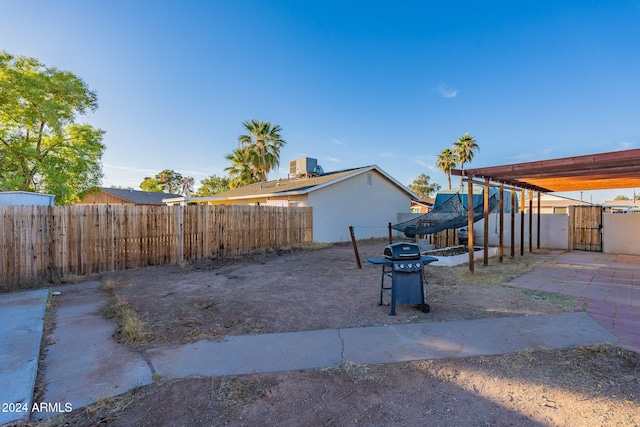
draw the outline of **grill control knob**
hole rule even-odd
[[[407,267],[408,265],[408,269],[409,268],[413,267],[413,264],[412,263],[408,263]]]

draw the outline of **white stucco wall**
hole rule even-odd
[[[628,214],[603,214],[603,253],[621,254],[640,255],[640,213],[632,213]]]
[[[640,213],[636,214],[603,214],[603,252],[614,254],[640,255]],[[565,214],[542,214],[540,220],[541,248],[568,250],[568,235],[569,217]],[[499,242],[499,218],[498,213],[491,213],[489,224],[489,246],[497,246]],[[484,241],[484,219],[474,223],[474,237],[476,245],[482,245]],[[509,249],[511,240],[510,225],[510,214],[504,214],[504,245]],[[520,249],[520,214],[515,214],[515,247]],[[529,215],[525,214],[524,246],[527,250],[529,246]],[[536,249],[537,239],[537,215],[533,214],[532,245]],[[412,215],[398,215],[398,220],[409,220]]]
[[[562,249],[566,250],[568,247],[568,215],[564,214],[541,214],[540,221],[540,232],[541,248],[554,249]],[[496,246],[499,244],[499,214],[494,212],[490,214],[489,229],[489,245]],[[511,239],[511,219],[510,214],[504,214],[504,247],[510,247]],[[484,235],[484,219],[474,224],[474,229],[475,243],[479,245],[483,243]],[[515,246],[519,248],[521,244],[520,237],[520,214],[516,213],[514,222]],[[524,214],[524,247],[529,248],[529,214]],[[534,249],[537,244],[537,214],[533,214],[532,239]]]
[[[355,235],[357,239],[388,236],[388,223],[396,224],[398,212],[410,212],[410,195],[376,171],[370,171],[321,189],[313,191],[308,194],[307,205],[313,207],[314,241],[319,242],[333,242],[350,241],[349,226],[353,226]]]

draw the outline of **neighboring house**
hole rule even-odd
[[[431,198],[420,200],[411,200],[411,213],[427,213],[433,210],[433,206],[435,199]]]
[[[302,171],[294,177],[252,184],[210,197],[184,197],[164,199],[168,205],[196,203],[221,204],[245,204],[252,205],[313,207],[313,234],[315,242],[337,242],[350,240],[349,226],[353,226],[355,235],[357,239],[388,236],[388,223],[397,223],[398,213],[409,212],[411,200],[418,200],[416,195],[376,165],[331,172],[321,172]],[[298,162],[302,164],[311,162]]]
[[[85,205],[165,205],[162,199],[180,197],[182,196],[176,194],[157,192],[149,192],[126,189],[109,188],[105,187],[99,187],[99,189],[88,192],[82,200],[76,204]]]
[[[640,212],[640,202],[632,200],[612,200],[604,202],[604,213],[635,213]]]
[[[562,196],[547,193],[543,193],[540,198],[540,214],[568,214],[568,207],[570,206],[583,205],[581,206],[594,205],[591,203],[573,199]],[[538,193],[534,193],[534,196],[532,200],[533,214],[537,213]],[[525,213],[529,213],[529,192],[525,190]]]
[[[23,191],[0,191],[0,206],[16,206],[20,205],[25,206],[54,206],[55,195],[45,194]]]

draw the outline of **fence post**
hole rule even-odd
[[[185,241],[184,234],[184,210],[186,206],[179,205],[177,208],[177,232],[178,236],[177,245],[177,253],[178,263],[184,261],[184,245]]]

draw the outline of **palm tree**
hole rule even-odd
[[[437,167],[441,169],[447,176],[448,188],[451,189],[451,169],[457,165],[456,153],[450,148],[446,148],[438,155],[436,163]]]
[[[249,121],[242,122],[249,134],[239,136],[238,140],[239,144],[239,148],[247,148],[250,154],[248,159],[256,170],[256,178],[260,181],[266,181],[267,176],[271,169],[279,167],[280,157],[280,150],[286,143],[280,135],[281,129],[279,125],[273,125],[269,122],[259,121],[252,119]]]
[[[476,143],[475,138],[466,133],[466,134],[458,138],[453,144],[455,150],[456,156],[457,161],[460,165],[462,173],[460,178],[462,186],[464,171],[464,164],[472,161],[474,154],[474,152],[479,150],[479,147]]]
[[[227,172],[229,177],[229,188],[232,189],[253,183],[258,182],[257,172],[251,160],[252,154],[248,147],[234,149],[231,154],[228,154],[224,157],[231,162],[231,166],[225,168],[225,172]]]

